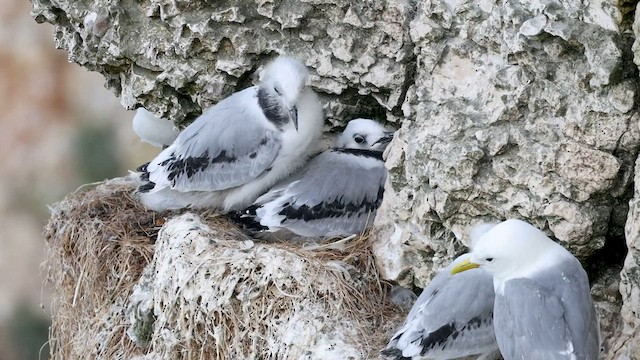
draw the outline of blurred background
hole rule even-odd
[[[104,88],[102,76],[68,62],[66,52],[54,48],[52,25],[38,24],[30,17],[31,5],[25,0],[2,2],[0,9],[0,173],[0,360],[48,359],[48,351],[46,345],[49,322],[48,316],[50,299],[47,289],[42,287],[42,276],[40,266],[44,259],[44,244],[42,230],[48,218],[47,205],[55,203],[83,184],[123,175],[154,156],[159,150],[142,143],[134,134],[130,124],[135,112],[124,110],[115,96]]]

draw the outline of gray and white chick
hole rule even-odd
[[[149,163],[140,167],[142,185],[138,188],[137,197],[148,208],[159,211],[186,208],[212,208],[222,213],[247,207],[272,186],[302,166],[316,147],[322,131],[323,117],[322,107],[316,94],[307,86],[308,70],[301,61],[281,55],[265,67],[260,84],[233,94],[206,111],[191,124],[183,130],[173,143]]]

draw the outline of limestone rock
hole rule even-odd
[[[640,138],[637,109],[637,69],[632,63],[627,9],[622,6],[601,8],[596,5],[583,6],[579,1],[549,1],[545,2],[509,1],[499,4],[481,1],[478,7],[468,2],[421,1],[409,28],[416,56],[416,73],[402,108],[405,118],[388,152],[387,166],[390,170],[390,179],[377,221],[378,262],[384,276],[408,284],[424,285],[434,270],[443,266],[460,250],[471,225],[479,222],[516,218],[526,219],[552,236],[583,260],[598,253],[611,235],[622,233],[629,185]]]
[[[640,157],[636,163],[635,186],[635,191],[634,196],[630,203],[627,223],[625,228],[626,240],[628,251],[621,274],[620,288],[619,289],[622,296],[623,303],[621,311],[622,323],[623,323],[620,336],[614,344],[615,356],[610,356],[609,359],[624,359],[625,355],[629,359],[633,359],[640,358],[640,344],[637,339],[640,338],[640,314],[638,310],[640,309]]]
[[[127,312],[131,318],[128,334],[142,348],[147,348],[155,359],[191,359],[203,354],[205,358],[248,359],[272,358],[285,359],[367,359],[377,351],[370,342],[372,331],[383,318],[372,311],[383,304],[383,298],[370,288],[374,280],[351,265],[338,259],[325,261],[277,246],[255,243],[250,239],[243,240],[209,227],[193,214],[184,214],[167,222],[158,237],[154,258],[142,274],[130,298]]]
[[[411,9],[409,0],[352,2],[341,0],[316,0],[288,1],[256,0],[252,1],[228,0],[215,2],[154,0],[135,2],[114,2],[107,0],[93,0],[77,2],[62,0],[34,0],[33,15],[38,22],[49,22],[56,25],[55,36],[56,46],[68,51],[70,60],[104,75],[107,81],[106,86],[119,96],[124,107],[131,109],[142,106],[161,117],[173,119],[178,125],[190,121],[205,109],[231,93],[248,86],[255,71],[277,53],[298,55],[312,70],[311,85],[323,95],[326,113],[333,123],[342,123],[359,116],[383,119],[386,109],[398,109],[403,99],[412,55],[408,31]]]

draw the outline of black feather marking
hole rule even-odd
[[[264,88],[260,87],[258,91],[258,102],[266,118],[270,121],[275,125],[280,128],[288,122],[289,122],[289,116],[288,112],[284,107],[277,97],[270,95]]]
[[[426,337],[422,339],[421,344],[422,348],[421,355],[425,355],[430,349],[444,345],[449,339],[454,340],[458,338],[465,330],[477,329],[485,322],[489,319],[492,319],[492,314],[487,317],[482,317],[478,316],[471,319],[460,329],[456,328],[455,323],[449,323],[432,332]]]
[[[363,149],[338,148],[333,148],[332,151],[334,152],[350,154],[352,155],[359,156],[374,158],[379,160],[383,160],[382,155],[384,154],[380,151],[375,151]]]
[[[196,174],[207,169],[209,165],[219,163],[230,163],[237,160],[234,156],[227,156],[226,151],[222,150],[215,158],[211,159],[209,157],[208,151],[205,151],[202,155],[198,157],[176,158],[175,153],[172,153],[170,157],[160,163],[159,166],[165,166],[165,170],[167,171],[167,178],[174,186],[178,178],[184,174],[189,178],[193,177]]]
[[[468,328],[478,328],[482,325],[483,321],[483,319],[479,317],[473,317],[463,328],[463,329]]]
[[[401,350],[400,350],[396,348],[386,348],[379,352],[384,356],[391,357],[395,360],[411,360],[411,358],[409,357],[403,357],[402,354]]]
[[[277,214],[285,216],[286,219],[301,219],[305,221],[317,220],[327,218],[331,218],[354,215],[360,212],[370,213],[378,209],[381,203],[384,192],[384,187],[379,187],[377,198],[372,202],[365,200],[360,204],[348,203],[343,203],[341,197],[331,202],[323,202],[311,207],[305,204],[296,208],[292,206],[286,206]]]
[[[138,192],[143,193],[145,193],[151,190],[155,187],[156,184],[153,182],[149,182],[145,184],[138,187]]]
[[[232,156],[227,156],[226,151],[227,150],[222,150],[218,156],[211,160],[212,165],[213,164],[218,163],[229,163],[234,162],[238,159]],[[205,153],[206,157],[207,153]]]
[[[459,332],[454,325],[454,322],[449,324],[445,325],[430,333],[425,337],[421,340],[421,344],[422,348],[421,355],[425,355],[429,350],[435,348],[433,347],[441,346],[450,339],[455,339],[459,334]]]
[[[136,170],[138,172],[148,172],[147,168],[150,163],[151,162],[147,162],[139,166]]]
[[[142,174],[141,172],[140,179],[143,181],[149,181],[150,175],[150,173],[148,172],[143,172]]]
[[[243,211],[235,211],[227,213],[228,218],[235,223],[243,228],[243,230],[256,232],[265,231],[269,228],[264,226],[255,220],[257,206],[253,205]]]

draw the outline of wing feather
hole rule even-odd
[[[258,104],[255,87],[241,91],[222,101],[204,113],[182,132],[173,144],[163,151],[148,165],[149,181],[156,185],[151,192],[166,188],[182,192],[193,191],[216,191],[235,187],[246,183],[256,178],[268,169],[275,159],[282,146],[280,131],[267,121]]]
[[[259,206],[256,213],[261,224],[270,227],[284,227],[302,236],[314,236],[345,235],[362,231],[372,219],[381,201],[386,172],[383,161],[380,159],[351,154],[335,150],[328,150],[313,158],[300,172],[276,186],[256,201]]]
[[[496,303],[496,331],[501,350],[506,358],[522,358],[567,359],[573,356],[578,359],[597,360],[599,353],[599,333],[595,311],[590,296],[587,276],[576,259],[568,259],[561,267],[539,273],[530,279],[524,278],[511,280],[505,283],[504,295],[498,295]]]
[[[438,357],[448,357],[453,358],[489,352],[497,348],[491,320],[493,312],[494,296],[492,276],[484,270],[475,269],[454,275],[450,275],[450,270],[456,264],[468,258],[470,254],[464,254],[455,260],[438,274],[424,289],[411,310],[404,325],[394,336],[388,346],[389,349],[397,348],[402,351],[402,355],[409,358],[415,356]]]

